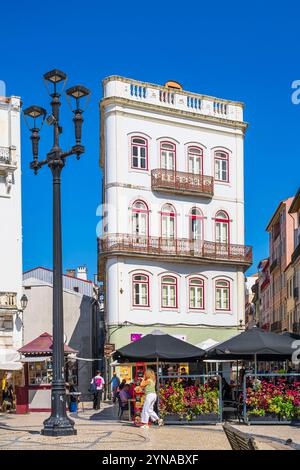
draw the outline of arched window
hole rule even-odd
[[[204,280],[198,277],[194,277],[189,279],[189,308],[192,309],[198,310],[202,310],[205,308],[204,289]]]
[[[177,280],[175,277],[171,276],[164,276],[163,278],[162,276],[161,287],[161,304],[163,308],[177,308]]]
[[[198,174],[203,174],[203,152],[201,148],[194,146],[189,146],[188,149],[188,172],[190,173],[200,175]]]
[[[149,220],[149,211],[148,207],[145,202],[141,201],[142,200],[138,200],[133,203],[132,208],[132,231],[133,235],[143,236],[144,237],[148,236]]]
[[[229,154],[223,151],[216,151],[214,155],[215,167],[215,180],[218,181],[225,182],[229,182]]]
[[[146,307],[150,305],[149,300],[149,276],[144,274],[136,274],[132,276],[133,296],[133,306],[141,306]]]
[[[189,217],[189,232],[190,240],[202,240],[204,239],[203,232],[203,222],[204,220],[202,211],[199,208],[193,207],[190,212]]]
[[[160,145],[160,153],[161,165],[161,169],[176,171],[176,145],[170,142],[161,142]]]
[[[147,170],[148,168],[148,142],[146,138],[140,137],[135,136],[131,138],[131,167],[135,169],[143,170]]]
[[[223,244],[229,244],[230,242],[230,226],[229,228],[230,221],[228,215],[225,211],[220,211],[216,213],[215,224],[215,239],[216,243]]]
[[[227,280],[221,279],[219,279],[215,281],[215,304],[216,310],[223,310],[227,311],[230,310],[230,282]]]
[[[170,204],[166,204],[162,207],[161,216],[161,234],[162,238],[164,238],[175,239],[176,235],[176,213],[174,207]]]

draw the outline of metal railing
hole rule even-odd
[[[243,384],[243,394],[242,398],[243,402],[243,415],[242,413],[243,421],[247,424],[292,424],[296,422],[300,425],[300,406],[299,409],[299,415],[298,419],[280,419],[280,416],[264,415],[260,416],[258,415],[254,417],[248,418],[252,411],[247,408],[247,394],[248,388],[247,379],[252,378],[257,382],[255,386],[259,387],[259,378],[269,379],[268,381],[272,383],[276,383],[276,379],[282,379],[286,378],[291,380],[291,384],[293,378],[297,378],[296,382],[300,382],[300,373],[279,374],[271,373],[262,373],[258,374],[252,373],[248,373],[244,375]],[[257,404],[256,408],[259,409]]]
[[[166,191],[171,192],[183,192],[187,194],[191,193],[209,197],[212,197],[214,193],[214,178],[210,176],[164,169],[155,169],[151,171],[151,180],[152,190]]]
[[[195,386],[199,385],[199,387],[203,385],[209,381],[209,380],[216,379],[218,383],[218,412],[213,414],[213,412],[206,414],[205,413],[198,415],[198,418],[186,419],[185,420],[183,416],[181,420],[179,414],[177,419],[173,419],[169,421],[166,419],[170,414],[164,418],[165,424],[184,424],[215,424],[223,421],[223,411],[222,388],[222,379],[221,375],[217,374],[212,375],[212,374],[178,375],[162,375],[158,374],[157,392],[158,400],[158,413],[160,416],[160,392],[162,388],[162,383],[169,381],[170,383],[175,382],[179,379],[183,380],[187,382],[191,381],[195,383]],[[175,412],[172,416],[174,417]]]
[[[130,234],[108,234],[99,240],[98,246],[99,254],[126,253],[127,255],[134,254],[151,255],[167,257],[177,256],[177,260],[181,258],[193,258],[196,260],[204,259],[240,263],[244,265],[251,265],[252,261],[252,247],[244,245],[230,244],[224,244],[210,241],[175,238],[149,237]]]

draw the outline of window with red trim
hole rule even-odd
[[[228,182],[229,182],[229,154],[223,151],[216,151],[214,155],[215,169],[215,181]]]
[[[226,311],[230,310],[230,285],[229,281],[222,279],[220,279],[215,281],[215,304],[216,310],[222,310]]]
[[[229,225],[230,221],[228,215],[225,211],[220,211],[216,213],[215,222],[215,239],[216,243],[225,244],[229,244],[230,238],[230,229],[229,231],[230,226]]]
[[[136,274],[132,276],[133,292],[133,306],[140,306],[145,307],[149,306],[149,276],[144,274]]]
[[[189,214],[190,228],[189,226],[190,239],[195,241],[198,240],[202,240],[204,239],[203,232],[203,223],[204,219],[202,211],[198,208],[197,207],[193,207],[190,212]]]
[[[161,303],[163,308],[177,308],[177,280],[175,277],[171,276],[163,276],[161,282]]]
[[[136,136],[131,138],[131,167],[135,169],[143,170],[147,170],[148,168],[148,142],[146,138]]]
[[[166,204],[162,207],[161,216],[161,234],[162,238],[168,238],[175,239],[176,235],[176,213],[174,207],[170,204]]]
[[[171,142],[161,142],[160,145],[160,153],[161,165],[161,169],[176,171],[176,145]]]
[[[188,149],[188,172],[190,173],[200,175],[198,174],[203,174],[203,152],[201,148],[199,147],[193,146],[189,146]]]
[[[148,207],[144,201],[138,200],[133,203],[132,208],[132,233],[135,235],[144,236],[144,237],[148,236],[149,220],[149,211]]]
[[[205,308],[204,289],[204,280],[198,277],[194,277],[189,279],[189,308],[193,310],[202,310]]]

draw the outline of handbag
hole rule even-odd
[[[95,382],[92,382],[89,387],[88,391],[93,394],[97,392],[97,386]]]

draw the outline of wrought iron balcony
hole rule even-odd
[[[278,265],[278,261],[276,257],[271,264],[270,267],[270,273],[274,271]]]
[[[299,258],[300,254],[300,243],[299,243],[292,254],[291,260],[292,258],[292,263],[295,263],[298,258]]]
[[[280,320],[278,321],[276,321],[271,324],[271,331],[277,333],[282,332],[282,321]]]
[[[17,294],[12,292],[0,292],[0,310],[3,309],[7,310],[8,309],[16,309],[17,307]]]
[[[152,190],[155,191],[177,193],[191,195],[196,195],[211,198],[214,193],[214,178],[211,176],[176,171],[163,169],[155,169],[151,171],[151,178]]]
[[[98,240],[98,253],[106,256],[119,255],[123,255],[135,257],[148,257],[155,258],[160,257],[165,261],[194,263],[205,262],[221,263],[249,267],[252,263],[252,248],[248,246],[232,244],[224,244],[208,241],[154,237],[147,237],[128,234],[109,234]]]
[[[15,152],[16,148],[11,146],[12,147],[2,147],[1,145],[0,150],[0,174],[6,176],[10,172],[16,169],[15,154]]]

